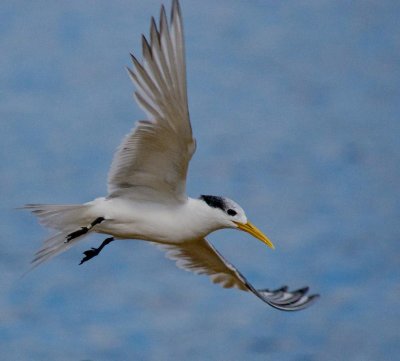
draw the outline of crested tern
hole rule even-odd
[[[128,73],[136,88],[134,95],[137,102],[147,115],[147,120],[138,121],[133,129],[125,138],[114,156],[108,178],[108,195],[83,204],[64,205],[29,204],[24,207],[34,214],[42,225],[54,231],[36,254],[32,262],[33,267],[67,250],[92,232],[110,235],[99,247],[87,250],[81,264],[98,255],[105,246],[116,239],[137,239],[150,241],[166,251],[167,257],[175,260],[178,267],[195,273],[209,275],[212,281],[223,287],[249,291],[274,308],[287,311],[301,310],[313,303],[319,295],[308,295],[308,286],[291,292],[286,286],[275,290],[257,289],[204,238],[218,229],[230,228],[247,232],[273,249],[273,243],[248,220],[243,209],[233,200],[219,196],[203,195],[198,198],[191,198],[186,195],[186,179],[189,163],[196,149],[196,142],[193,136],[189,115],[187,95],[184,40],[181,10],[178,0],[172,0],[171,13],[169,21],[162,5],[158,24],[151,18],[149,40],[142,34],[142,62],[132,55],[133,69],[127,68]]]

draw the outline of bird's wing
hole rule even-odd
[[[244,291],[249,291],[271,306],[278,309],[288,311],[295,311],[303,309],[311,305],[318,295],[305,295],[308,291],[308,287],[289,292],[286,286],[276,290],[271,291],[267,289],[256,290],[247,280],[234,266],[224,259],[220,253],[205,239],[195,241],[176,244],[157,244],[159,248],[165,250],[168,258],[175,260],[178,267],[199,274],[204,274],[210,276],[212,282],[220,284],[223,288],[237,288]]]
[[[189,162],[196,148],[190,123],[187,99],[185,57],[182,18],[178,0],[174,0],[172,5],[170,22],[168,23],[164,7],[161,7],[160,20],[158,29],[153,17],[150,28],[150,42],[142,35],[142,43],[143,61],[139,61],[132,54],[133,68],[127,70],[136,87],[135,96],[137,102],[148,116],[148,120],[138,122],[135,128],[126,137],[115,154],[109,174],[108,183],[109,197],[123,195],[127,197],[163,201],[181,201],[185,199],[186,177]]]

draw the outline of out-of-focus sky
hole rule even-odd
[[[208,237],[214,245],[258,287],[276,288],[284,284],[294,287],[308,285],[323,296],[312,308],[292,315],[274,310],[251,295],[214,286],[205,278],[182,272],[150,245],[136,241],[112,243],[97,259],[78,267],[82,251],[101,242],[101,235],[73,249],[20,279],[33,254],[47,234],[31,215],[13,209],[25,203],[81,203],[105,194],[107,172],[115,147],[143,114],[132,100],[133,87],[123,67],[129,64],[129,52],[140,53],[140,34],[148,32],[150,15],[158,16],[160,1],[119,0],[115,1],[12,1],[0,3],[0,117],[2,137],[0,144],[1,233],[0,270],[0,346],[2,358],[9,360],[279,360],[283,361],[350,360],[395,360],[400,352],[400,260],[399,256],[400,216],[400,148],[399,144],[400,82],[399,2],[393,1],[182,1],[186,39],[189,100],[193,127],[199,146],[191,164],[188,186],[189,195],[210,194],[230,196],[243,206],[249,218],[272,239],[277,248],[274,252],[242,233],[224,230]]]

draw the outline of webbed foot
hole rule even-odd
[[[91,249],[84,252],[82,253],[85,255],[79,264],[80,265],[98,255],[105,246],[111,242],[115,240],[114,239],[113,237],[108,237],[110,238],[105,239],[102,243],[98,248],[94,248],[92,247]]]
[[[95,225],[99,224],[105,220],[105,218],[101,217],[99,217],[97,218],[87,226],[83,227],[80,228],[80,229],[68,234],[65,239],[64,243],[67,243],[72,240],[85,234],[91,230]]]

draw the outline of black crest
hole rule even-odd
[[[217,196],[205,195],[201,195],[200,198],[201,199],[206,202],[209,206],[214,208],[218,208],[224,211],[226,207],[226,205],[224,199],[224,198]]]

